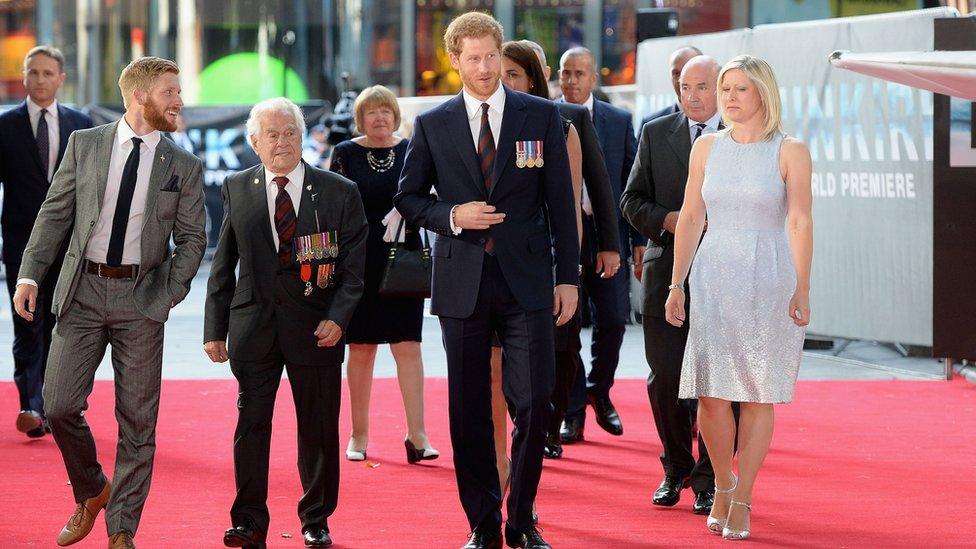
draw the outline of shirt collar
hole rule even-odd
[[[464,100],[467,115],[469,120],[471,120],[481,115],[481,103],[488,103],[490,111],[495,111],[499,114],[503,113],[506,97],[504,88],[499,80],[496,90],[486,101],[482,101],[470,95],[466,89],[462,89],[462,96]]]
[[[42,107],[35,103],[28,95],[26,101],[28,112],[31,118],[38,117]],[[46,108],[48,112],[47,114],[54,119],[57,119],[58,113],[58,104],[56,98],[53,103]]]
[[[288,179],[288,183],[286,184],[286,188],[294,190],[297,188],[300,189],[301,185],[303,184],[305,171],[303,162],[300,161],[295,168],[285,175]],[[276,176],[266,165],[264,168],[265,174],[266,186],[277,186],[277,184],[272,181]]]
[[[591,116],[593,115],[594,105],[594,97],[592,93],[588,96],[587,100],[582,103],[582,107],[583,106],[590,112]]]
[[[711,129],[716,130],[718,129],[718,126],[721,120],[720,114],[717,111],[712,117],[705,121],[706,126]],[[696,126],[700,122],[697,122],[686,116],[688,123],[689,128]]]
[[[160,141],[161,135],[157,129],[145,135],[141,136],[136,135],[123,116],[118,123],[116,135],[118,143],[122,145],[130,141],[134,137],[140,137],[150,153],[154,153],[156,148]]]

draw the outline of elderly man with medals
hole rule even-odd
[[[263,164],[227,177],[223,185],[225,215],[211,270],[206,303],[204,350],[214,363],[228,360],[239,385],[238,422],[234,438],[236,497],[231,509],[232,527],[225,532],[223,543],[230,547],[264,548],[270,519],[267,505],[270,441],[275,397],[283,369],[287,371],[296,406],[299,446],[298,470],[304,492],[297,506],[306,547],[329,547],[332,543],[327,520],[337,506],[339,479],[339,443],[338,432],[344,333],[363,290],[364,253],[368,227],[357,185],[339,175],[314,168],[301,161],[301,144],[306,124],[299,108],[286,98],[275,98],[254,105],[247,122],[248,138]]]

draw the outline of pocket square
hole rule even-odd
[[[176,174],[172,175],[167,184],[162,187],[161,190],[174,192],[175,191],[179,191],[179,178]]]

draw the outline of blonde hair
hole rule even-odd
[[[157,57],[148,56],[135,59],[122,70],[118,83],[122,96],[124,106],[128,107],[128,99],[134,90],[138,90],[148,92],[160,75],[167,73],[179,74],[179,69],[176,63],[170,60]]]
[[[763,107],[763,121],[761,135],[761,140],[771,140],[777,133],[781,133],[782,107],[779,89],[773,69],[765,60],[749,55],[741,55],[734,58],[724,65],[718,75],[718,87],[720,91],[724,78],[728,71],[737,69],[742,71],[756,87]],[[719,100],[719,108],[723,121],[727,128],[731,130],[734,124],[728,117],[724,109],[724,102]]]
[[[363,90],[355,100],[353,109],[355,122],[357,129],[364,127],[364,123],[363,119],[365,110],[372,107],[389,107],[392,111],[394,115],[394,125],[393,130],[395,131],[399,128],[401,120],[401,115],[397,99],[393,92],[387,88],[381,85],[374,85]],[[366,133],[360,129],[358,133]]]
[[[445,47],[449,54],[460,55],[463,38],[479,38],[490,35],[496,42],[500,50],[503,40],[503,29],[500,23],[491,16],[480,12],[468,12],[457,17],[450,23],[444,35]]]

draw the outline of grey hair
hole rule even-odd
[[[591,61],[595,72],[597,69],[597,64],[596,59],[592,51],[587,48],[581,46],[577,46],[569,49],[563,53],[563,54],[560,58],[560,68],[565,64],[566,60],[572,57],[583,56],[588,57]]]
[[[533,50],[539,58],[543,67],[547,65],[546,55],[544,50],[541,45],[536,42],[524,39],[519,41]]]
[[[246,122],[246,128],[248,137],[247,141],[253,148],[252,137],[259,134],[261,130],[260,117],[269,113],[278,113],[291,115],[300,131],[303,137],[306,130],[306,125],[304,116],[299,106],[290,100],[284,97],[278,97],[267,99],[259,102],[252,107]]]

